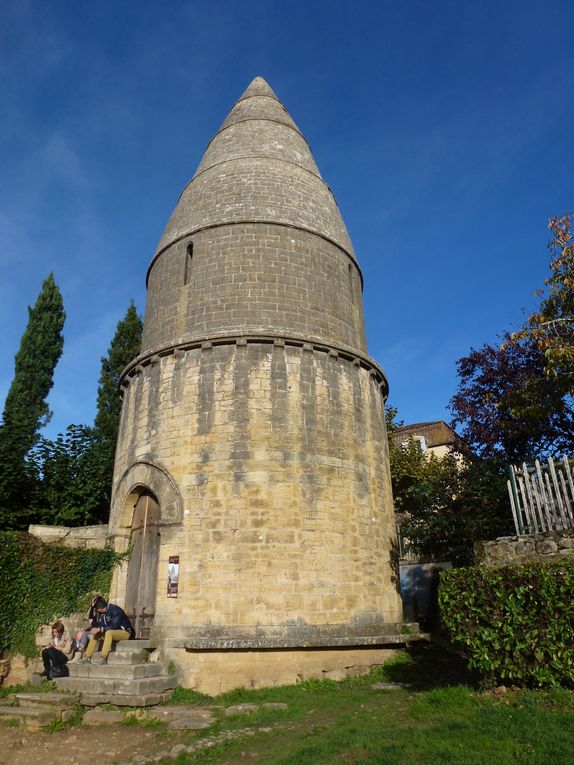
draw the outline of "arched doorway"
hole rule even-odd
[[[160,538],[159,524],[160,518],[160,509],[156,498],[148,489],[143,489],[135,505],[130,534],[131,552],[128,565],[125,606],[125,611],[136,631],[136,637],[145,639],[149,637],[155,614]]]

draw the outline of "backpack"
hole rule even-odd
[[[66,664],[53,664],[48,674],[48,679],[51,680],[56,678],[69,677],[69,670]]]

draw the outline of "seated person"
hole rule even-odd
[[[99,596],[94,604],[97,615],[96,625],[91,631],[91,636],[86,649],[85,661],[89,661],[97,647],[98,643],[103,639],[103,646],[101,651],[102,663],[107,662],[107,658],[111,650],[113,642],[130,639],[132,632],[132,626],[125,612],[117,605],[108,603],[103,597]]]
[[[97,619],[97,615],[95,607],[95,603],[97,598],[93,598],[91,602],[89,611],[86,617],[89,623],[89,627],[87,629],[79,631],[74,642],[74,654],[77,653],[83,655],[92,633],[92,629],[96,626]]]
[[[52,642],[42,652],[42,658],[44,667],[44,671],[39,675],[51,679],[52,675],[62,676],[61,672],[61,668],[65,666],[69,659],[73,656],[71,635],[65,630],[62,622],[58,621],[52,625]]]

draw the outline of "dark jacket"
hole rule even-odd
[[[109,603],[105,613],[101,614],[98,614],[97,625],[102,633],[104,633],[109,630],[123,629],[129,632],[133,630],[129,619],[123,610],[119,606]]]

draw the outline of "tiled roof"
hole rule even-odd
[[[399,445],[412,436],[424,436],[426,443],[429,448],[445,445],[453,445],[460,439],[456,433],[447,423],[442,420],[428,422],[416,423],[400,427],[395,430],[392,436],[394,442]]]

